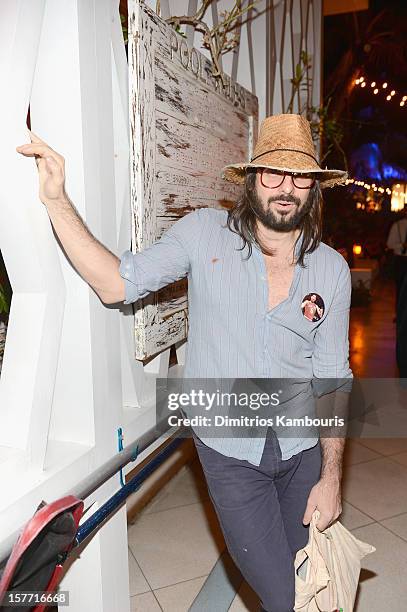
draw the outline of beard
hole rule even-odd
[[[292,231],[300,226],[303,219],[308,213],[312,207],[312,189],[309,193],[307,200],[302,205],[300,199],[292,195],[282,194],[268,198],[266,206],[264,206],[255,189],[249,196],[249,203],[256,217],[266,228],[281,232],[288,232]],[[295,212],[287,213],[282,212],[276,213],[267,205],[274,201],[282,201],[292,203],[296,206]]]

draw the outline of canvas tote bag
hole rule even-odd
[[[317,529],[316,524],[319,518],[319,512],[315,510],[310,524],[308,544],[297,553],[295,561],[296,587],[295,612],[333,612],[339,610],[346,612],[352,612],[358,584],[362,557],[377,550],[372,546],[357,539],[338,521],[322,532]]]

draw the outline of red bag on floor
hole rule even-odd
[[[309,540],[307,546],[298,552],[295,559],[296,583],[296,589],[295,612],[334,612],[341,609],[345,612],[352,612],[358,585],[362,558],[376,550],[374,547],[357,539],[338,521],[322,532],[317,529],[316,524],[319,518],[319,512],[315,511],[312,517],[309,532]]]
[[[42,502],[33,517],[27,524],[18,539],[6,564],[0,580],[0,612],[43,612],[48,604],[44,603],[32,606],[10,607],[3,600],[6,592],[19,593],[26,591],[37,591],[51,593],[55,590],[61,577],[63,564],[69,551],[73,546],[84,505],[82,501],[73,496],[67,496],[49,504]]]

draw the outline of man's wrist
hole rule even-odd
[[[333,484],[338,484],[338,486],[341,482],[342,476],[342,472],[341,468],[335,467],[337,468],[328,468],[324,469],[321,471],[320,480],[323,482]]]
[[[43,202],[47,209],[48,208],[59,208],[69,206],[71,206],[71,203],[66,193],[65,192],[56,198],[44,198]]]

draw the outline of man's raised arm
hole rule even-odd
[[[116,303],[124,300],[125,290],[124,281],[120,275],[119,270],[120,260],[96,239],[89,230],[65,192],[65,167],[64,158],[31,132],[32,143],[17,147],[17,151],[26,156],[35,158],[39,174],[39,196],[46,208],[54,229],[68,258],[81,276],[96,292],[104,303]]]
[[[65,167],[64,158],[31,132],[32,143],[17,147],[18,152],[26,156],[35,158],[39,173],[39,196],[46,208],[55,231],[67,256],[80,275],[95,291],[104,303],[109,304],[120,302],[130,303],[166,285],[187,275],[190,265],[188,253],[179,231],[180,226],[187,236],[192,224],[184,218],[174,224],[179,229],[171,227],[158,242],[137,254],[126,251],[120,259],[96,239],[89,230],[65,192]]]

